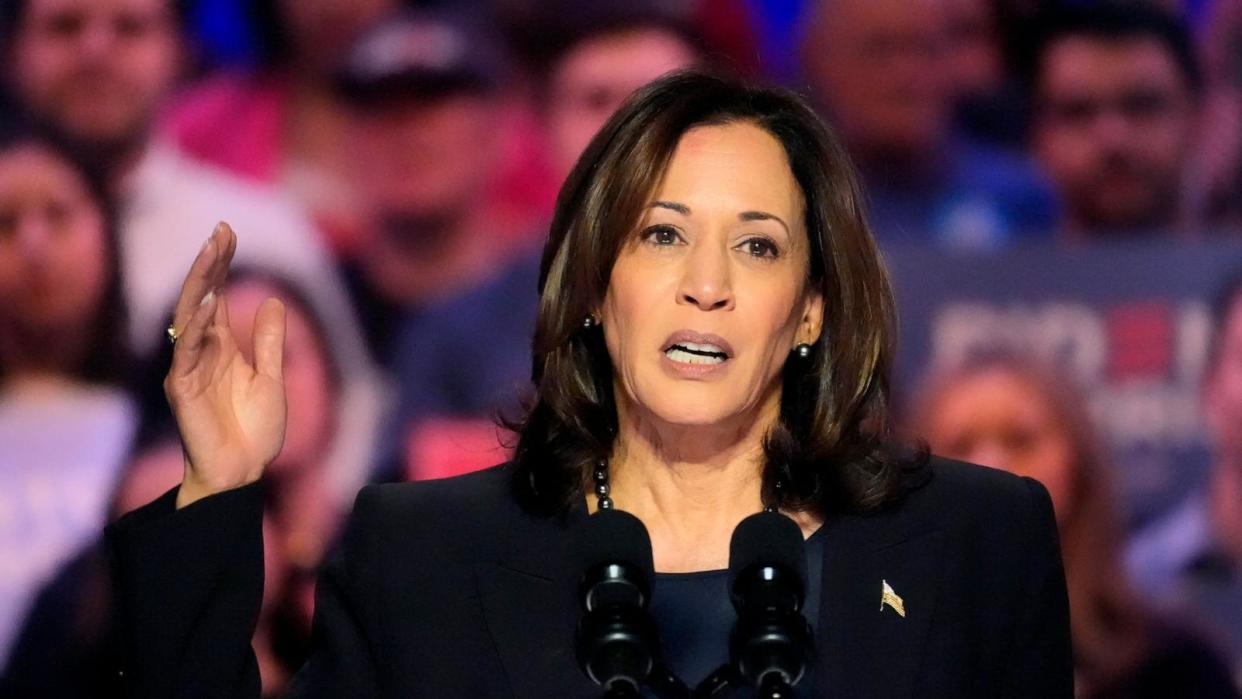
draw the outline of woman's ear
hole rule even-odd
[[[813,344],[820,338],[824,317],[824,301],[822,293],[817,289],[808,289],[805,295],[803,303],[803,310],[796,339],[797,343]]]

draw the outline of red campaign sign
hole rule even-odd
[[[1109,242],[1090,245],[1031,245],[992,255],[939,253],[920,248],[885,249],[897,296],[900,323],[897,382],[898,399],[910,396],[929,373],[998,349],[1021,352],[1055,364],[1086,391],[1090,414],[1126,477],[1117,481],[1125,490],[1127,508],[1136,523],[1156,515],[1202,481],[1206,460],[1200,386],[1212,324],[1210,303],[1228,278],[1242,273],[1242,242],[1210,239],[1192,243],[1158,240]]]
[[[1174,342],[1173,311],[1171,302],[1163,299],[1143,300],[1119,304],[1106,310],[1106,320],[1108,331],[1108,377],[1113,381],[1144,379],[1166,380],[1171,377]]]

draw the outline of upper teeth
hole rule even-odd
[[[676,345],[686,349],[698,352],[705,352],[721,354],[726,354],[724,350],[718,346],[711,344],[701,344],[686,342],[680,342]]]

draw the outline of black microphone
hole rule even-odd
[[[576,653],[579,666],[592,681],[603,687],[608,697],[639,697],[639,688],[650,676],[658,658],[657,631],[648,610],[654,566],[650,540],[646,528],[638,518],[623,511],[608,508],[590,516],[574,541],[574,560],[584,563],[579,592],[584,614],[576,633]]]
[[[789,518],[776,512],[762,512],[745,518],[734,531],[730,547],[730,583],[731,599],[739,616],[730,639],[730,657],[736,673],[761,697],[772,699],[792,696],[792,689],[804,675],[813,653],[811,629],[801,612],[806,590],[805,546],[800,527]]]

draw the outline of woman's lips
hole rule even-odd
[[[723,371],[733,357],[733,350],[728,341],[718,335],[702,333],[689,330],[681,330],[669,335],[662,347],[662,363],[666,370],[681,378],[704,378]]]

